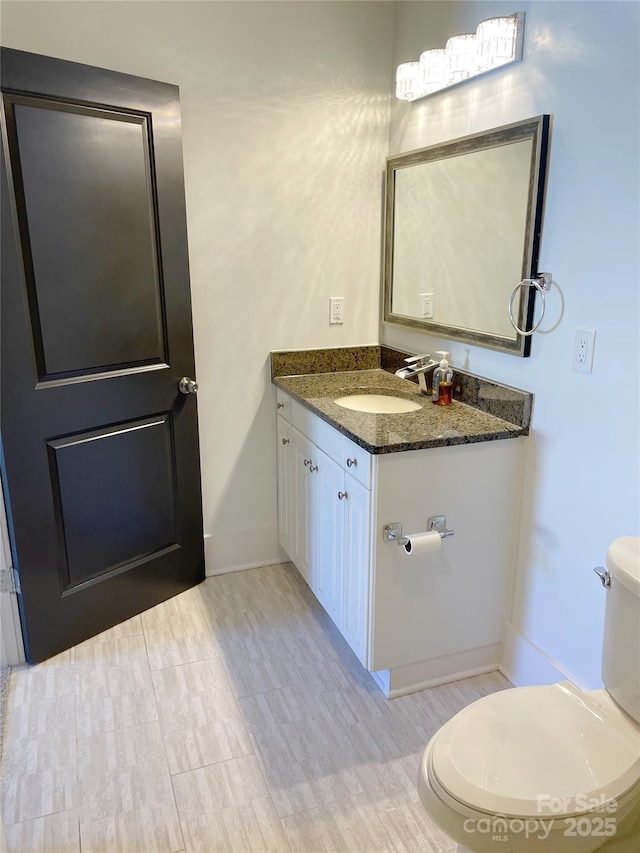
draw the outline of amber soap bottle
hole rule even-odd
[[[451,405],[452,402],[453,372],[447,359],[448,352],[442,351],[436,351],[441,357],[439,367],[433,372],[432,395],[432,402],[438,405]]]

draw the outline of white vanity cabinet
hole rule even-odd
[[[278,388],[278,464],[278,516],[280,543],[364,666],[369,669],[387,697],[496,668],[501,659],[501,647],[514,566],[522,480],[523,438],[371,455]],[[397,543],[384,540],[384,525],[401,522],[404,534],[425,531],[428,517],[444,515],[455,536],[443,540],[440,550],[410,558]]]
[[[369,454],[363,454],[360,448],[348,455],[352,442],[294,402],[289,400],[282,408],[292,406],[296,422],[316,439],[317,444],[280,414],[278,418],[278,510],[280,543],[285,550],[362,663],[366,665],[370,517],[371,492],[351,474],[351,468],[356,472],[358,463],[368,481]]]

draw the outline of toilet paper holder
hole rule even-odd
[[[402,523],[390,523],[383,526],[383,541],[394,541],[401,545],[405,545],[409,538],[403,535]],[[427,521],[427,532],[431,532],[435,531],[439,533],[442,539],[454,535],[454,531],[447,529],[445,515],[429,517]]]

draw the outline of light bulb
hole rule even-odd
[[[424,94],[429,94],[439,90],[447,85],[448,77],[447,57],[445,49],[434,49],[423,52],[420,57],[419,64],[421,83],[424,90]]]
[[[476,51],[476,39],[475,34],[464,34],[450,38],[447,42],[445,47],[448,64],[448,79],[449,85],[459,82],[468,78],[476,73],[477,60]]]
[[[478,64],[478,74],[504,64],[514,59],[517,36],[517,17],[513,15],[508,17],[498,17],[485,20],[479,24],[476,33]]]
[[[396,97],[404,100],[411,101],[423,96],[424,94],[420,85],[419,61],[412,61],[400,64],[397,68],[396,77]]]

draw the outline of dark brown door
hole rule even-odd
[[[180,377],[194,375],[194,367],[178,90],[175,86],[27,53],[2,48],[2,213],[1,392],[2,469],[14,558],[22,588],[19,598],[29,661],[39,661],[198,583],[204,576],[203,542],[196,399],[179,391]]]

